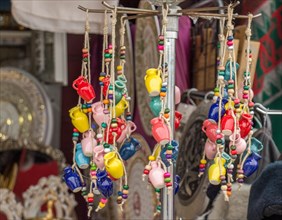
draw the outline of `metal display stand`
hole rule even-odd
[[[206,11],[219,11],[226,10],[228,6],[216,7],[199,8],[189,9],[181,9],[180,7],[169,4],[176,1],[166,0],[158,0],[154,2],[156,2],[160,5],[167,6],[169,7],[169,12],[167,18],[168,22],[167,25],[166,40],[165,44],[167,61],[168,65],[168,90],[167,94],[168,100],[168,107],[170,110],[170,127],[174,138],[174,126],[175,104],[174,96],[175,84],[175,67],[176,61],[175,57],[176,44],[176,40],[178,36],[178,17],[182,15],[186,15],[199,18],[210,19],[220,19],[227,16],[226,14],[208,13]],[[126,20],[134,19],[142,17],[155,16],[161,16],[162,14],[160,10],[152,10],[140,9],[124,7],[114,7],[103,1],[102,4],[108,9],[106,13],[112,13],[114,9],[119,14],[134,14],[131,16],[125,17]],[[166,220],[170,220],[175,219],[174,204],[174,196],[173,192],[168,193],[166,187],[162,192],[162,219]],[[97,9],[87,9],[82,6],[78,6],[78,8],[86,12],[91,13],[105,13],[105,10]],[[175,174],[173,165],[169,167],[169,171],[171,175],[171,179],[174,180]],[[248,15],[240,15],[234,14],[233,17],[235,18],[248,19]],[[234,9],[240,2],[236,2],[231,5]],[[260,14],[253,16],[254,18],[260,16]],[[172,180],[172,190],[174,186],[174,184]]]

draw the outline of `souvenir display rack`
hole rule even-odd
[[[88,17],[88,13],[105,13],[105,19],[107,14],[112,14],[113,19],[112,22],[112,45],[106,51],[114,51],[115,47],[115,19],[117,14],[135,14],[124,18],[126,20],[149,16],[162,16],[163,20],[163,33],[159,37],[160,67],[157,71],[161,71],[162,77],[162,90],[156,94],[161,96],[162,104],[162,109],[158,118],[165,121],[169,131],[169,142],[168,149],[172,149],[166,151],[167,160],[172,164],[169,154],[173,154],[172,140],[174,139],[175,115],[175,102],[174,98],[175,80],[175,41],[178,35],[178,17],[184,15],[196,18],[227,20],[231,23],[233,18],[240,19],[247,19],[254,18],[261,15],[241,15],[233,14],[233,10],[240,2],[236,2],[225,7],[212,7],[193,9],[182,9],[172,4],[176,1],[154,1],[163,7],[158,10],[147,10],[122,7],[114,7],[103,1],[102,3],[105,7],[105,10],[100,10],[85,8],[82,5],[77,7],[86,12]],[[166,188],[162,192],[162,201],[156,210],[162,213],[162,219],[174,219],[174,204],[173,193],[169,191],[170,188],[174,189],[175,185],[174,178],[174,165],[167,167],[168,171],[165,175]],[[90,73],[89,55],[87,51],[89,50],[89,44],[86,43],[83,53],[83,57],[87,60],[88,64],[83,66],[82,72],[90,84]],[[222,46],[227,42],[229,49],[232,49],[232,39],[226,38],[220,38]],[[120,195],[124,201],[127,196],[123,196],[128,193],[128,186],[125,184]],[[104,207],[108,199],[102,198],[96,211]],[[228,10],[228,14],[207,13],[204,11],[218,11],[220,10]],[[110,52],[111,56],[106,53],[104,59],[111,58],[114,60],[114,52]],[[158,147],[156,147],[152,156],[149,157],[150,162],[155,160],[155,155]],[[220,95],[224,87],[220,87],[220,92],[216,90],[216,93],[220,93],[218,96],[220,101],[219,105],[221,105],[222,99]],[[92,204],[93,200],[92,191],[88,196],[88,203]],[[204,172],[205,163],[203,158],[203,164],[200,165],[200,173]],[[90,113],[91,111],[89,104],[84,104],[86,109],[90,109],[90,111],[84,111]],[[77,129],[74,129],[74,137],[79,136]],[[90,99],[84,98],[87,102],[95,98],[95,93]],[[76,147],[77,138],[74,139],[74,155]],[[147,89],[151,96],[157,96],[154,92],[150,93],[146,84]],[[90,172],[93,173],[95,180],[96,171],[97,168]],[[74,161],[73,167],[80,173]],[[114,67],[113,61],[111,64],[111,74]],[[100,75],[102,81],[106,75]],[[122,66],[116,71],[123,71]],[[156,187],[156,193],[161,192]],[[89,214],[92,209],[92,205],[90,205]],[[113,118],[115,118],[115,111],[113,111]],[[159,142],[160,145],[164,145],[164,142]],[[228,90],[232,96],[233,92]],[[115,83],[112,79],[110,83]],[[249,98],[245,94],[245,99]],[[88,129],[83,129],[83,133]],[[126,171],[124,167],[124,171],[126,177]],[[105,106],[109,103],[104,102]],[[161,164],[165,161],[159,161]],[[85,40],[87,42],[87,34]],[[115,139],[114,141],[114,149],[115,147]],[[227,30],[232,32],[232,29]],[[149,174],[149,171],[144,173]],[[221,78],[219,71],[219,78]],[[128,119],[130,120],[130,113]],[[125,183],[127,182],[125,176]],[[247,54],[249,58],[249,52]],[[237,89],[235,84],[235,90]],[[231,27],[229,22],[229,27]]]

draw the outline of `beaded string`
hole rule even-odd
[[[250,61],[250,41],[252,33],[251,30],[251,23],[254,15],[250,14],[248,16],[248,23],[247,28],[245,32],[247,41],[246,56],[246,73],[244,82],[244,86],[246,86],[249,88],[251,88],[251,83],[250,85],[251,80],[249,75],[251,62]],[[251,140],[253,133],[252,129],[249,133],[248,137],[247,152],[243,159],[243,155],[241,155],[240,160],[241,168],[244,165],[245,161],[251,153],[251,149],[250,148],[251,144]],[[248,99],[244,99],[244,105],[247,110],[248,113],[249,111],[248,105],[247,107],[248,102],[249,102],[253,101],[249,99],[251,98],[249,95]]]
[[[164,84],[166,84],[166,71],[167,67],[166,60],[166,54],[165,49],[166,51],[165,45],[164,45],[166,41],[166,27],[168,22],[167,18],[168,12],[168,8],[165,8],[163,4],[162,11],[162,18],[163,16],[162,23],[162,29],[161,34],[159,37],[159,41],[163,41],[163,46],[159,45],[159,53],[160,53],[158,70],[161,74],[162,82]],[[161,114],[164,114],[164,110],[166,105],[167,98],[162,96],[161,101],[162,102]]]
[[[223,65],[222,63],[224,58],[224,53],[225,53],[224,51],[226,47],[226,44],[224,44],[225,40],[224,34],[224,30],[225,18],[221,18],[223,19],[220,19],[219,24],[219,32],[218,36],[219,42],[219,48],[220,46],[219,51],[218,62],[218,66]],[[217,86],[215,87],[219,87],[218,81],[217,82]]]
[[[116,41],[116,33],[115,33],[117,18],[116,20],[117,14],[117,10],[116,5],[113,11],[112,9],[112,42],[112,46],[113,50],[112,53],[111,70],[110,68],[111,76],[111,81],[113,88],[113,98],[111,108],[112,106],[112,110],[113,116],[111,117],[115,118],[116,116],[115,107],[115,69],[114,65],[115,61],[115,53]]]

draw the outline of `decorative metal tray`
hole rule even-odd
[[[41,143],[46,145],[50,144],[53,130],[53,115],[50,101],[41,84],[30,74],[22,70],[10,67],[6,67],[4,68],[0,68],[0,140],[5,140],[9,138],[16,140],[21,139],[29,139],[37,143]]]

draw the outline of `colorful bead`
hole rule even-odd
[[[169,178],[171,176],[169,172],[165,172],[164,174],[164,178]]]
[[[108,99],[104,99],[103,102],[103,104],[107,105],[108,103],[109,105],[109,100]]]
[[[232,36],[228,36],[227,39],[229,41],[233,40],[235,38]]]
[[[202,164],[206,164],[208,162],[204,159],[201,159],[200,162]]]
[[[162,45],[158,45],[158,49],[159,51],[163,51],[164,50],[164,46]]]
[[[164,39],[164,36],[163,35],[159,35],[158,39],[161,41],[165,40]]]
[[[110,144],[106,143],[104,143],[103,146],[105,148],[109,148],[110,146]]]
[[[153,168],[149,165],[147,165],[146,164],[145,169],[150,170]]]
[[[100,208],[104,208],[105,206],[105,204],[101,202],[99,202],[99,206]]]
[[[124,185],[123,188],[123,189],[128,190],[129,188],[129,186],[128,185]]]
[[[155,161],[156,158],[155,157],[151,155],[151,156],[148,157],[149,161]]]
[[[146,169],[144,169],[143,174],[148,175],[150,171]]]
[[[171,181],[170,183],[169,181],[167,184],[166,182],[166,187],[171,187],[172,185]]]
[[[165,183],[171,182],[171,179],[169,178],[165,178]]]
[[[128,190],[123,190],[122,193],[124,194],[128,194]]]
[[[166,154],[165,157],[166,155],[166,159],[172,159],[172,154]]]

